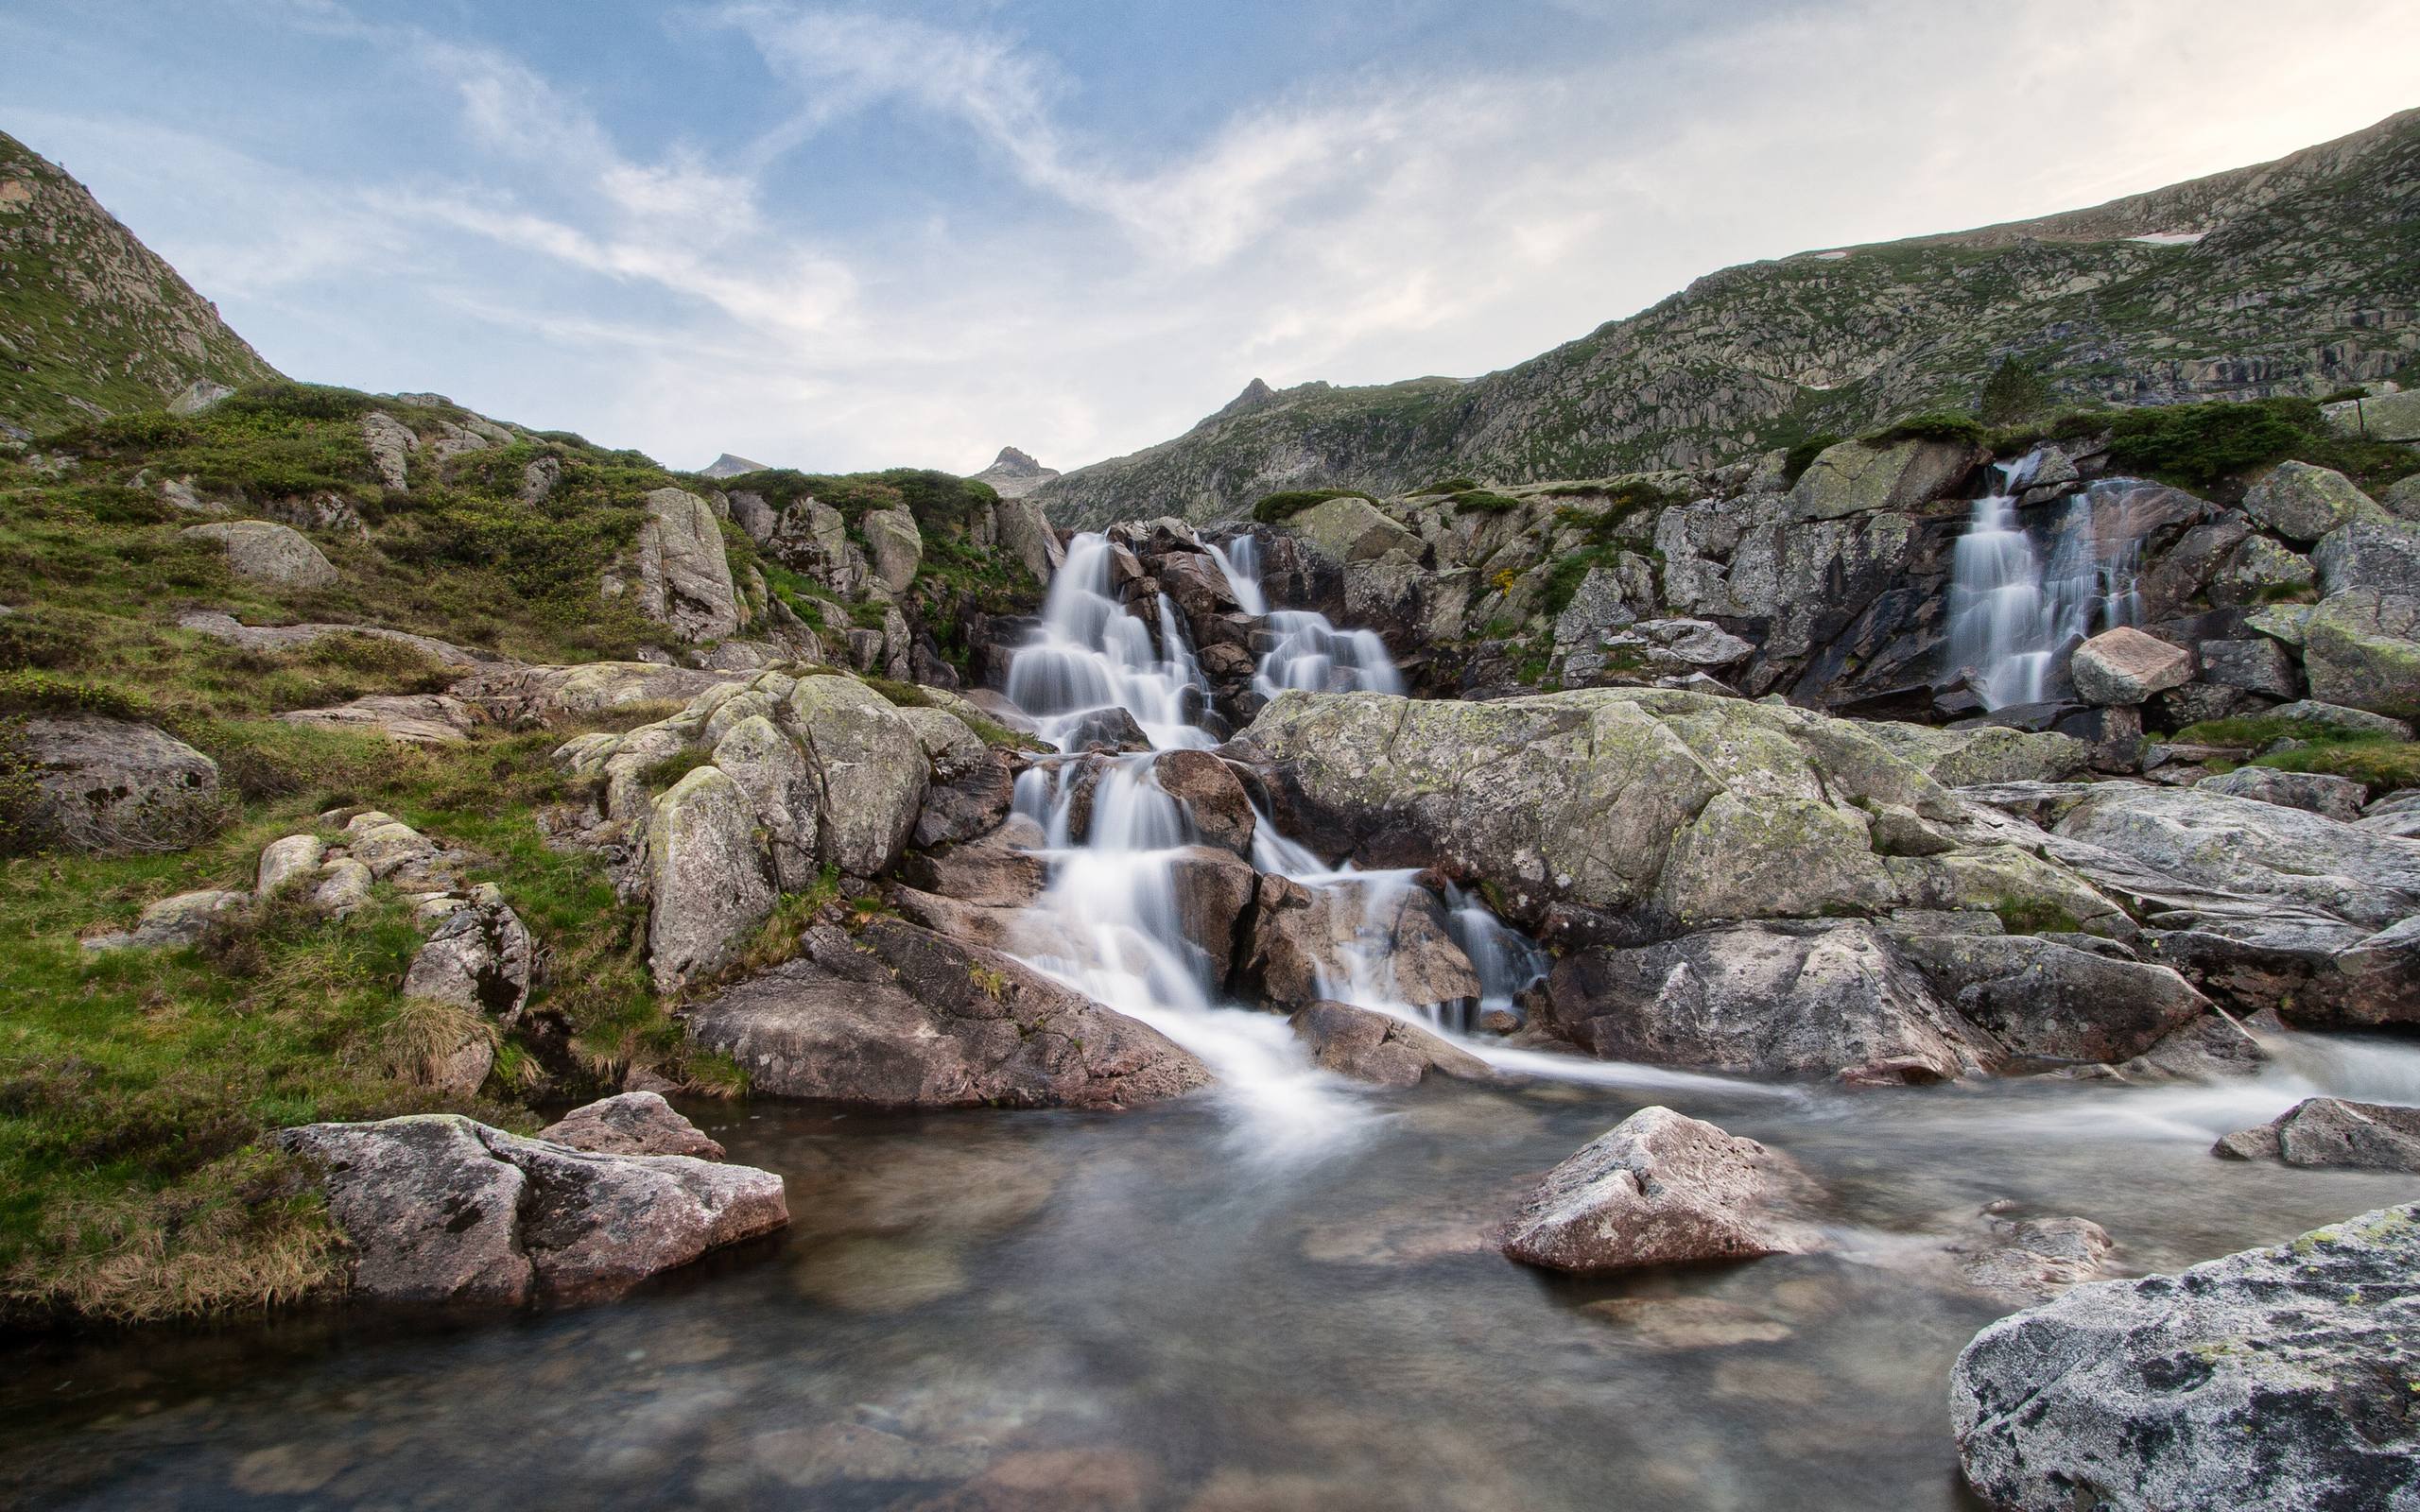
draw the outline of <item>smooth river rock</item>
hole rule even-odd
[[[2213,1146],[2213,1154],[2239,1160],[2273,1159],[2298,1167],[2336,1167],[2420,1173],[2420,1108],[2358,1102],[2329,1097],[2308,1098],[2269,1124],[2224,1136]]]

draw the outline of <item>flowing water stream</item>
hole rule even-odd
[[[1970,685],[1988,710],[2036,702],[2051,697],[2058,673],[2071,646],[2100,630],[2136,623],[2140,613],[2133,584],[2138,564],[2138,541],[2122,529],[2100,530],[2097,501],[2108,489],[2129,487],[2127,479],[2097,484],[2072,496],[2053,536],[2047,562],[2017,516],[2017,502],[2047,455],[2037,451],[2011,463],[1994,465],[1997,488],[1974,502],[1967,532],[1955,543],[1948,616],[1947,673],[1969,672]]]
[[[1162,1508],[1214,1512],[1423,1508],[1964,1509],[1945,1415],[1948,1365],[1976,1329],[2014,1307],[1962,1287],[1948,1246],[1974,1240],[1984,1202],[2104,1224],[2126,1273],[2173,1268],[2412,1196],[2411,1177],[2216,1160],[2207,1144],[2315,1092],[2420,1102],[2420,1049],[2387,1041],[2289,1036],[2263,1076],[2219,1087],[2139,1089],[2057,1080],[1848,1092],[1824,1084],[1771,1085],[1470,1043],[1510,1074],[1500,1086],[1439,1083],[1382,1093],[1316,1072],[1276,1016],[1223,1003],[1178,923],[1188,817],[1135,754],[1100,775],[1083,844],[1070,842],[1071,763],[1027,773],[1016,802],[1052,865],[1027,957],[1193,1048],[1219,1076],[1216,1091],[1131,1112],[881,1113],[771,1101],[682,1104],[740,1160],[785,1175],[794,1221],[788,1230],[672,1274],[619,1304],[509,1318],[385,1319],[355,1313],[0,1350],[0,1504],[79,1508]],[[1481,1239],[1548,1166],[1651,1101],[1786,1149],[1828,1191],[1831,1253],[1574,1281],[1510,1264]],[[1098,538],[1079,539],[1011,687],[1063,745],[1098,707],[1128,709],[1159,748],[1207,745],[1189,652],[1113,598]],[[1447,1005],[1398,1002],[1376,928],[1347,951],[1329,990],[1456,1032],[1511,1000],[1544,962],[1476,900],[1449,895],[1444,916],[1480,974],[1479,998]],[[1411,876],[1330,867],[1263,818],[1254,861],[1385,918]]]

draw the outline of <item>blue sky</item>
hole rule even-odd
[[[296,376],[381,390],[439,389],[491,414],[700,466],[720,450],[821,471],[914,463],[972,472],[1011,442],[1065,467],[1174,436],[1253,379],[1362,383],[1507,366],[1738,261],[2042,214],[2284,154],[2420,103],[2420,6],[2391,0],[2283,7],[2273,0],[1738,0],[1719,7],[1665,0],[1340,0],[1322,5],[914,0],[868,8],[742,0],[686,5],[380,0],[0,0],[1,127],[68,167],[205,294],[272,362]]]

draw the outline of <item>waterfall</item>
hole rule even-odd
[[[1153,648],[1150,628],[1111,592],[1111,547],[1104,535],[1080,533],[1068,545],[1065,562],[1052,578],[1036,633],[1013,657],[1005,692],[1010,699],[1037,720],[1044,739],[1070,750],[1088,713],[1120,707],[1132,715],[1155,749],[1201,747],[1215,743],[1191,716],[1200,707],[1204,684],[1189,645],[1181,635],[1167,636],[1167,657]],[[1164,626],[1175,613],[1164,597],[1159,607]]]
[[[1287,689],[1319,692],[1372,692],[1401,695],[1406,684],[1382,640],[1374,630],[1339,628],[1321,612],[1297,610],[1270,610],[1259,578],[1257,541],[1248,534],[1237,538],[1229,547],[1211,549],[1238,602],[1247,613],[1262,617],[1274,641],[1259,661],[1253,686],[1266,699]]]
[[[1257,617],[1267,612],[1266,597],[1260,580],[1257,539],[1247,533],[1224,546],[1212,542],[1210,549],[1240,608],[1246,614]]]
[[[2057,530],[2047,568],[2016,515],[2016,499],[2039,467],[2043,453],[2033,452],[2015,463],[1996,466],[2000,489],[1975,501],[1966,533],[1955,543],[1948,616],[1947,674],[1967,673],[1973,690],[1988,710],[2045,700],[2068,647],[2101,628],[2136,622],[2141,610],[2134,588],[2140,543],[2121,527],[2104,535],[2098,527],[2096,503],[2101,485],[2073,496]]]

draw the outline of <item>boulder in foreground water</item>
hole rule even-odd
[[[1822,1246],[1819,1233],[1797,1215],[1816,1189],[1793,1160],[1756,1143],[1664,1108],[1649,1106],[1555,1167],[1495,1238],[1509,1258],[1558,1271],[1589,1275],[1637,1266],[1809,1252]]]
[[[521,1138],[459,1116],[436,1113],[362,1124],[322,1124],[284,1130],[277,1143],[317,1167],[331,1214],[355,1252],[352,1290],[369,1300],[407,1303],[596,1300],[619,1295],[652,1275],[689,1263],[710,1249],[771,1231],[787,1223],[783,1179],[770,1172],[682,1157],[590,1153],[543,1140]]]
[[[1982,1330],[1954,1367],[1949,1403],[1962,1466],[1971,1486],[1994,1505],[2027,1512],[2071,1512],[2075,1507],[2242,1509],[2246,1512],[2300,1512],[2313,1508],[2407,1508],[2420,1503],[2420,1423],[2411,1414],[2420,1371],[2420,1209],[2407,1206],[2376,1211],[2272,1248],[2245,1251],[2169,1276],[2091,1283]]]
[[[2420,1108],[2356,1102],[2328,1097],[2305,1099],[2272,1123],[2224,1136],[2213,1146],[2213,1154],[2238,1160],[2275,1159],[2297,1167],[2332,1167],[2410,1172],[2420,1171]]]
[[[1288,1022],[1317,1064],[1339,1074],[1384,1086],[1411,1086],[1434,1072],[1456,1079],[1489,1080],[1495,1074],[1484,1060],[1429,1030],[1392,1015],[1334,1001],[1317,1001],[1296,1011]]]

